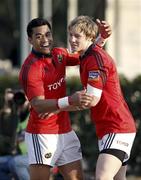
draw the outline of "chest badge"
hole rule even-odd
[[[61,54],[58,54],[57,57],[59,63],[62,63],[63,57]]]

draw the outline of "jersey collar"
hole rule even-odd
[[[95,46],[95,44],[91,44],[82,56],[78,57],[81,59],[79,60],[83,60],[87,55],[91,53],[92,50]]]
[[[40,58],[44,57],[47,58],[51,58],[52,56],[52,54],[51,53],[47,54],[42,53],[35,51],[32,47],[32,53],[38,57]]]

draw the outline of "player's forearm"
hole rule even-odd
[[[43,113],[56,111],[58,108],[56,104],[56,99],[41,99],[38,97],[33,99],[32,99],[30,103],[34,110],[38,113]]]
[[[99,20],[100,19],[96,19],[96,22],[98,26],[99,30],[99,34],[95,42],[96,44],[102,47],[103,47],[107,40],[111,35],[112,34],[112,30],[110,24],[108,22]]]
[[[70,102],[69,99],[70,97],[68,96],[63,97],[58,99],[44,99],[44,97],[36,97],[32,99],[30,103],[33,108],[36,112],[40,114],[41,113],[48,113],[53,112],[58,110],[62,111],[67,108],[74,109],[70,107],[72,107],[71,103],[76,103],[74,102]],[[72,109],[71,111],[73,111]]]
[[[108,39],[104,39],[101,35],[100,33],[96,39],[95,44],[97,44],[99,46],[103,47],[105,44],[107,40]]]
[[[67,107],[62,109],[61,111],[71,111],[69,112],[73,111],[77,111],[81,109],[77,106],[69,106]]]
[[[57,99],[45,99],[45,97],[43,96],[34,97],[30,102],[30,103],[34,110],[38,113],[43,113],[52,112],[57,110],[60,109],[61,111],[66,108],[72,108],[71,111],[74,109],[70,106],[86,106],[91,102],[92,98],[91,96],[82,91],[77,91],[79,92],[76,92],[72,95],[71,96],[67,96]],[[75,107],[74,110],[76,110]]]

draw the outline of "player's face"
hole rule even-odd
[[[44,26],[40,26],[33,28],[33,33],[31,38],[29,38],[29,41],[32,45],[34,50],[38,52],[46,54],[50,53],[52,47],[53,41],[53,39],[52,34],[48,26],[46,25],[42,25]]]
[[[78,53],[83,54],[92,43],[92,41],[88,38],[86,36],[83,32],[79,32],[75,31],[77,30],[71,29],[69,31],[69,41],[71,48],[72,52],[80,52]]]

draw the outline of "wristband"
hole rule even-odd
[[[58,98],[56,101],[56,105],[57,109],[60,109],[58,105]]]
[[[70,105],[69,103],[69,99],[67,95],[66,97],[60,98],[58,99],[57,103],[57,107],[60,109],[65,108]]]
[[[68,99],[69,105],[73,105],[72,101],[71,96],[68,96]]]
[[[106,41],[106,39],[105,39],[100,35],[102,34],[99,34],[95,41],[95,44],[102,46],[104,46],[104,45]]]

